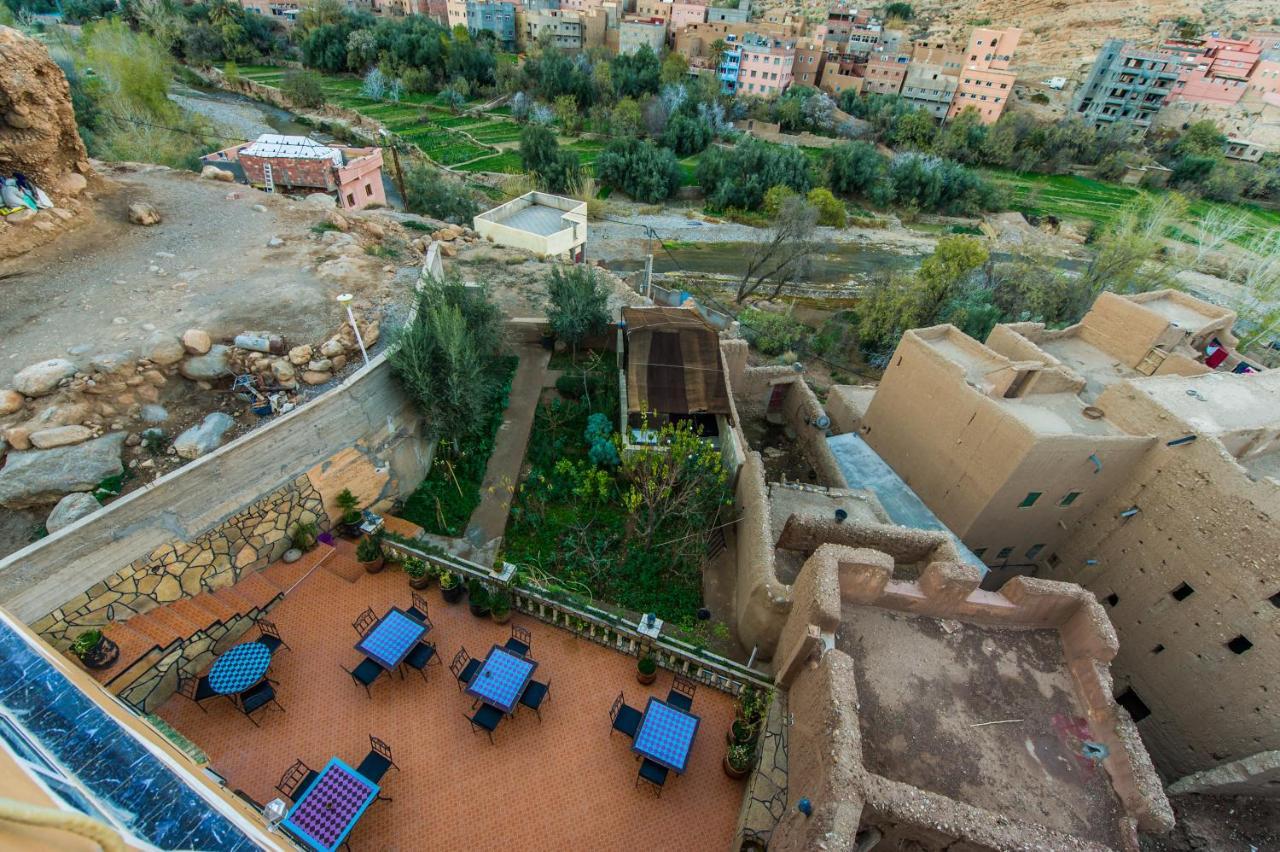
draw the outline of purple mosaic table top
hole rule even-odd
[[[323,852],[337,849],[344,841],[365,811],[378,795],[379,785],[361,775],[337,757],[331,759],[314,782],[290,811],[283,824],[289,831],[312,847]]]
[[[427,627],[398,608],[393,608],[356,644],[355,648],[388,670],[395,669],[427,632]]]
[[[466,689],[467,693],[508,714],[513,711],[537,666],[537,662],[515,654],[495,644],[481,668],[471,680]]]
[[[651,696],[633,743],[633,750],[678,773],[683,773],[688,757],[700,720],[698,716],[671,706]]]

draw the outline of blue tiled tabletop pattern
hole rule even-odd
[[[427,632],[426,626],[397,608],[393,608],[357,643],[356,648],[388,670],[395,669]]]
[[[506,713],[511,713],[531,678],[537,662],[514,654],[494,644],[484,664],[471,680],[465,692]]]
[[[19,634],[0,618],[0,708],[17,720],[36,741],[74,775],[96,801],[138,837],[161,849],[197,849],[224,852],[251,852],[259,847],[190,787],[127,730],[71,684],[65,676],[27,644]]]
[[[682,773],[686,765],[689,752],[700,721],[700,717],[673,707],[651,696],[633,744],[633,750],[678,773]]]
[[[234,646],[215,661],[208,676],[210,686],[215,692],[225,695],[241,693],[258,683],[266,673],[271,661],[271,652],[267,646],[259,642],[249,642]]]
[[[364,777],[339,758],[333,757],[314,782],[294,805],[283,824],[293,835],[320,852],[335,850],[342,844],[368,807],[378,797],[379,785]]]

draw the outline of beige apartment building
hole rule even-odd
[[[1032,322],[997,326],[983,345],[948,325],[910,331],[903,337],[878,389],[835,389],[827,405],[838,431],[857,431],[990,569],[983,588],[995,588],[1013,575],[1030,575],[1080,583],[1105,604],[1121,640],[1114,666],[1117,697],[1131,712],[1168,781],[1240,760],[1231,776],[1235,792],[1263,792],[1280,777],[1280,747],[1277,618],[1280,599],[1280,538],[1273,521],[1280,513],[1280,372],[1257,371],[1234,351],[1234,313],[1171,290],[1124,297],[1104,292],[1080,324],[1054,332]]]

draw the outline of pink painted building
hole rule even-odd
[[[767,98],[775,98],[788,88],[792,82],[795,53],[795,42],[791,40],[776,39],[754,34],[746,37],[740,42],[741,55],[738,73],[737,93]]]
[[[1280,59],[1262,59],[1255,66],[1248,82],[1247,94],[1256,97],[1260,97],[1267,94],[1280,94]]]
[[[669,23],[670,28],[673,32],[681,28],[694,24],[705,23],[707,14],[707,7],[701,4],[691,3],[671,3],[671,15]]]
[[[270,192],[284,191],[301,194],[324,193],[334,196],[340,207],[354,209],[387,204],[381,174],[383,162],[382,151],[376,147],[352,148],[326,146],[307,137],[264,134],[252,143],[242,143],[201,158],[210,165],[238,164],[247,183]]]
[[[908,68],[910,58],[907,54],[875,52],[871,55],[865,67],[864,80],[862,91],[871,94],[879,94],[896,95],[900,93]]]
[[[1249,88],[1249,82],[1261,57],[1261,47],[1257,42],[1211,37],[1198,44],[1202,54],[1186,59],[1186,66],[1175,83],[1169,98],[1170,103],[1181,101],[1192,103],[1231,105],[1238,103]]]
[[[1012,93],[1017,74],[1009,70],[1012,57],[1022,33],[1021,28],[1011,27],[1003,29],[979,28],[973,30],[963,57],[956,92],[947,115],[949,120],[968,107],[976,110],[984,124],[994,123],[1001,115]]]

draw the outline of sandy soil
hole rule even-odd
[[[99,200],[96,221],[47,246],[0,265],[0,285],[6,309],[0,312],[0,387],[19,369],[43,359],[65,356],[69,347],[84,346],[93,353],[138,348],[156,328],[180,333],[191,326],[205,328],[216,340],[249,329],[264,329],[304,343],[319,340],[342,322],[335,297],[344,290],[356,293],[358,302],[376,305],[403,294],[378,264],[372,274],[335,279],[317,275],[314,260],[322,245],[307,238],[325,213],[281,196],[268,195],[244,186],[200,180],[192,173],[158,170],[108,173],[121,187]],[[149,201],[162,213],[162,224],[145,228],[128,223],[127,207],[132,201]],[[268,249],[265,243],[274,235],[286,241],[282,248]]]

